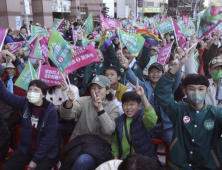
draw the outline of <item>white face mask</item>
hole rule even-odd
[[[32,92],[28,92],[27,94],[27,98],[29,102],[35,104],[41,101],[40,93]]]

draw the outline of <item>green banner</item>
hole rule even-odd
[[[140,34],[130,34],[123,31],[119,29],[118,28],[119,36],[119,37],[121,41],[127,48],[133,56],[138,56],[138,55],[144,44],[145,40]]]
[[[37,74],[35,70],[30,62],[28,62],[28,63],[25,67],[21,74],[20,73],[19,77],[15,83],[15,86],[19,87],[27,91],[28,89],[29,84],[32,80],[37,79]]]
[[[84,29],[86,34],[87,35],[92,32],[94,28],[93,23],[93,21],[92,12],[87,18],[85,21],[84,25]]]
[[[160,34],[165,34],[171,31],[173,31],[173,26],[172,19],[170,18],[168,19],[167,19],[163,21],[156,23],[157,28]]]
[[[48,33],[48,31],[41,27],[33,25],[31,25],[31,36],[33,36],[37,35],[41,37],[46,36]]]
[[[51,35],[48,45],[49,49],[49,51],[48,55],[51,60],[58,68],[63,74],[65,70],[65,69],[69,63],[69,62],[74,54],[74,52],[71,46],[67,41],[63,39],[62,35],[56,30],[54,30]]]

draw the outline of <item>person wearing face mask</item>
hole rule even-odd
[[[22,111],[20,138],[18,148],[14,152],[10,158],[3,166],[3,170],[19,170],[23,169],[28,163],[29,167],[28,170],[41,170],[45,169],[49,170],[53,167],[58,151],[57,135],[58,119],[57,113],[54,105],[50,102],[45,99],[47,88],[46,84],[39,80],[34,80],[29,83],[27,97],[21,97],[14,94],[7,90],[2,80],[0,80],[0,99],[2,100],[10,106],[14,108]]]
[[[210,104],[214,106],[222,108],[222,102],[217,100],[216,98],[217,86],[219,78],[222,77],[222,57],[220,56],[214,58],[210,61],[209,66],[209,72],[212,78],[208,79],[210,84],[209,86],[210,92],[208,96],[206,96],[205,100],[206,104]]]
[[[161,107],[158,102],[154,93],[154,89],[156,88],[156,84],[157,84],[160,78],[164,73],[164,69],[162,65],[156,62],[149,67],[148,71],[148,75],[149,81],[144,81],[146,82],[139,81],[139,85],[144,88],[145,93],[148,100],[154,109],[158,117],[157,123],[155,127],[151,132],[152,132],[154,137],[162,139],[168,146],[170,146],[173,130],[173,126],[170,120]],[[121,63],[126,72],[127,75],[129,79],[129,82],[133,84],[134,85],[136,85],[136,76],[133,72],[129,67],[128,60],[122,57],[121,62]],[[181,77],[181,72],[180,70],[176,76],[174,84],[172,88],[172,92],[171,94],[173,97],[175,91],[178,87],[180,83]]]
[[[208,105],[204,102],[207,95],[209,95],[209,81],[205,76],[196,74],[190,74],[186,76],[183,82],[184,92],[187,95],[188,103],[180,102],[175,102],[172,96],[171,97],[173,84],[175,81],[175,77],[177,73],[186,62],[188,58],[188,51],[185,51],[185,53],[179,53],[181,59],[177,59],[172,68],[162,76],[158,82],[154,91],[158,101],[161,107],[168,116],[174,125],[174,129],[172,141],[170,148],[169,161],[169,169],[202,169],[200,170],[207,169],[215,170],[221,166],[222,162],[220,152],[220,135],[222,131],[221,127],[222,123],[222,111],[220,108],[210,105]]]
[[[62,152],[66,159],[63,169],[82,170],[89,170],[96,169],[97,166],[111,159],[112,159],[111,150],[111,146],[112,134],[115,129],[115,120],[119,115],[119,111],[118,107],[112,101],[112,95],[110,92],[110,82],[107,77],[100,75],[95,77],[89,85],[90,89],[91,96],[80,97],[79,99],[75,100],[75,96],[73,90],[68,90],[67,94],[69,98],[63,105],[60,112],[61,117],[66,120],[70,120],[78,117],[78,120],[71,136],[69,144],[65,146]]]

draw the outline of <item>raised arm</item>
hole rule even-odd
[[[142,70],[145,70],[143,69],[147,67],[145,66],[149,63],[151,54],[150,52],[150,50],[151,52],[150,47],[148,48],[144,46],[142,50],[143,50],[141,55],[138,59],[137,61],[139,66],[140,66]]]
[[[8,91],[5,86],[1,78],[0,79],[0,99],[2,100],[9,105],[14,108],[19,110],[23,110],[23,108],[25,104],[26,101],[27,103],[27,99],[25,97],[21,97],[14,94]]]
[[[139,96],[140,96],[144,106],[144,112],[143,121],[144,125],[148,131],[153,128],[155,127],[157,120],[157,116],[154,109],[153,109],[148,100],[144,92],[144,91],[143,87],[139,86],[139,82],[138,77],[136,81],[136,86],[135,86],[131,84],[131,85]]]
[[[133,71],[129,68],[129,63],[127,59],[126,59],[124,55],[123,57],[122,55],[121,60],[120,62],[126,73],[130,83],[134,85],[136,85],[137,81],[137,78]],[[143,87],[144,89],[145,85],[145,82],[142,82],[140,79],[139,81],[139,85]]]
[[[175,80],[175,76],[177,73],[186,62],[187,60],[187,51],[184,56],[180,52],[180,56],[184,57],[181,60],[175,61],[175,63],[172,68],[161,77],[158,82],[155,88],[154,92],[159,104],[164,111],[168,116],[172,122],[174,124],[177,119],[179,112],[180,103],[175,102],[172,96],[171,95],[173,91],[172,90],[172,86]]]

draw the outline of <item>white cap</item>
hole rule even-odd
[[[10,61],[7,66],[4,68],[15,68],[15,67]]]

